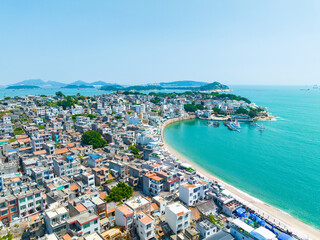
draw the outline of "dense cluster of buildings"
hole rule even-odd
[[[234,198],[217,182],[205,178],[191,166],[177,159],[167,151],[162,142],[162,127],[168,119],[188,117],[189,115],[184,109],[184,104],[202,104],[209,108],[217,107],[226,112],[236,111],[239,107],[247,108],[256,106],[242,101],[217,100],[200,95],[172,95],[167,97],[139,94],[127,94],[113,93],[90,97],[77,97],[77,103],[66,107],[59,106],[58,102],[66,101],[64,96],[32,96],[9,98],[0,101],[1,124],[0,132],[0,235],[5,235],[9,231],[18,239],[80,239],[91,240],[108,239],[112,240],[129,239],[171,239],[256,240],[293,239],[285,229],[277,228],[253,213],[249,208]],[[133,196],[118,202],[106,201],[106,197],[120,181],[134,188]],[[81,142],[82,134],[90,130],[97,131],[108,143],[105,147],[96,149]],[[130,146],[134,146],[138,153],[133,151]]]

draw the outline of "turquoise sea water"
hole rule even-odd
[[[45,95],[49,96],[50,95],[54,96],[56,92],[61,91],[63,94],[68,95],[75,95],[78,93],[85,96],[91,96],[114,92],[112,91],[106,91],[100,90],[97,88],[74,89],[62,88],[50,88],[28,89],[14,90],[10,89],[0,88],[0,99],[2,99],[5,97],[25,96],[28,95]],[[154,91],[140,91],[146,94],[150,92],[168,92],[168,90],[158,90]],[[173,90],[176,92],[184,92],[184,90]]]
[[[2,99],[6,96],[11,97],[17,96],[36,95],[55,95],[56,92],[61,91],[63,94],[68,95],[75,95],[78,93],[88,96],[99,95],[106,93],[108,93],[106,91],[102,91],[97,89],[98,88],[77,89],[56,88],[50,88],[30,89],[26,89],[16,90],[0,88],[0,99]]]
[[[320,101],[320,90],[301,91],[299,87],[243,87],[234,86],[234,93],[247,97],[259,105],[267,107],[272,114],[278,117],[277,121],[262,122],[266,131],[260,132],[254,127],[247,124],[241,123],[241,133],[229,131],[222,123],[219,128],[204,126],[205,121],[197,120],[190,120],[172,124],[165,129],[164,136],[167,143],[179,152],[220,178],[246,192],[270,204],[279,208],[303,221],[320,229]]]

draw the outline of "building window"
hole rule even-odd
[[[94,231],[97,232],[98,230],[98,228],[95,228]]]
[[[22,210],[26,209],[26,205],[24,205],[19,208]]]
[[[40,193],[38,193],[36,194],[35,195],[36,198],[40,197]]]
[[[94,224],[97,224],[97,220],[94,220]]]
[[[37,205],[41,204],[41,200],[37,200],[39,201],[36,201],[36,205]]]
[[[27,198],[28,200],[32,200],[33,198],[33,196],[28,196]]]
[[[33,205],[33,203],[29,203],[28,206],[28,207],[32,207]]]
[[[25,198],[21,198],[23,199],[19,199],[19,203],[21,203],[25,202]]]
[[[17,207],[14,207],[10,209],[10,212],[16,212],[17,211]]]
[[[8,214],[8,210],[4,210],[6,211],[1,211],[1,216],[7,215]]]
[[[85,224],[83,225],[83,229],[85,229],[89,227],[90,225],[90,223]]]
[[[16,200],[12,200],[11,202],[10,200],[10,205],[12,205],[16,204]]]

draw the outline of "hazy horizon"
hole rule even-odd
[[[320,70],[319,65],[320,57],[320,2],[315,0],[305,1],[256,1],[252,0],[236,1],[196,1],[182,0],[172,1],[120,0],[115,2],[98,0],[93,2],[76,0],[65,1],[59,0],[53,2],[36,0],[30,1],[0,1],[0,28],[2,35],[0,39],[0,85],[7,85],[30,79],[38,79],[68,83],[80,80],[87,82],[102,81],[124,85],[134,85],[185,80],[209,82],[217,81],[227,85],[307,85],[320,84]]]

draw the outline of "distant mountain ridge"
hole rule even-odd
[[[27,79],[29,80],[24,80],[14,84],[10,84],[9,86],[18,86],[29,85],[43,87],[62,87],[71,85],[80,86],[113,86],[118,84],[113,83],[109,83],[102,81],[95,81],[90,83],[80,80],[70,83],[64,83],[56,81],[44,81],[41,79]]]
[[[199,91],[203,91],[218,90],[225,90],[230,88],[226,85],[224,85],[218,82],[214,82],[209,84],[204,85],[199,88]]]
[[[29,80],[24,80],[20,82],[13,84],[9,85],[12,86],[19,86],[28,85],[42,87],[47,87],[45,86],[52,87],[61,87],[67,85],[65,84],[60,82],[54,81],[44,81],[40,79],[27,79]]]
[[[181,90],[202,91],[210,91],[223,90],[227,90],[230,88],[226,85],[224,85],[218,82],[209,83],[205,82],[187,81],[176,81],[174,82],[162,83],[158,84],[136,85],[127,87],[123,87],[119,85],[109,86],[104,86],[100,89],[102,90],[111,91],[144,91],[165,90]]]
[[[72,88],[91,88],[101,86],[101,90],[113,91],[120,90],[129,90],[127,91],[134,90],[140,91],[149,90],[161,90],[172,89],[183,90],[202,91],[221,90],[225,90],[229,89],[229,87],[218,82],[214,82],[212,83],[196,81],[190,80],[186,80],[167,82],[163,82],[150,84],[129,86],[125,87],[115,83],[109,83],[102,81],[95,81],[90,83],[80,80],[75,81],[69,84],[67,84],[55,81],[44,81],[40,79],[31,79],[12,84],[8,86],[35,86],[43,88],[47,87]]]

